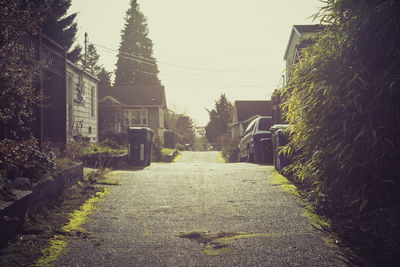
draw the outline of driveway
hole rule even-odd
[[[167,164],[163,163],[154,163],[149,167],[142,170],[130,171],[115,171],[113,175],[120,177],[121,185],[112,187],[111,192],[103,201],[97,203],[99,209],[93,213],[89,221],[84,227],[90,233],[90,237],[73,237],[68,246],[68,252],[60,257],[55,266],[338,266],[344,264],[336,257],[334,248],[327,243],[325,238],[319,231],[312,227],[307,217],[303,216],[304,210],[297,198],[274,183],[277,175],[271,166],[263,166],[245,163],[218,163],[218,152],[184,152],[179,162]]]

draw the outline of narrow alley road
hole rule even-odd
[[[218,163],[218,152],[185,152],[178,163],[153,163],[150,167],[136,171],[115,171],[114,175],[120,177],[121,185],[112,187],[111,192],[105,199],[97,204],[99,208],[84,227],[90,234],[91,238],[74,237],[68,245],[68,251],[56,262],[55,266],[337,266],[344,265],[336,258],[332,247],[326,244],[321,233],[313,228],[307,218],[303,216],[304,210],[295,196],[290,194],[275,184],[273,167],[244,163]]]

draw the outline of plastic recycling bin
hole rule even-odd
[[[149,128],[145,127],[128,127],[127,131],[128,147],[128,164],[138,166],[149,166],[151,162],[151,151],[153,135],[153,130]]]
[[[277,163],[278,171],[282,171],[289,163],[289,162],[286,156],[281,153],[279,153],[281,149],[281,147],[286,145],[288,142],[288,141],[283,129],[281,129],[277,131],[277,142],[278,146],[277,157]]]
[[[261,140],[260,138],[261,146],[261,161],[260,163],[268,164],[273,163],[273,151],[272,142],[271,138],[262,138]]]
[[[287,139],[285,135],[284,136],[283,131],[288,125],[286,124],[276,124],[278,125],[273,125],[271,128],[271,136],[273,149],[273,158],[274,166],[277,171],[281,171],[283,167],[287,166],[288,162],[287,161],[283,155],[279,155],[282,146],[283,146],[287,143]]]

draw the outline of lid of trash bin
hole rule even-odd
[[[288,124],[277,124],[273,125],[270,129],[272,130],[270,131],[275,131],[280,129],[284,129],[288,127]]]
[[[154,131],[150,128],[146,127],[134,127],[130,126],[129,128],[128,126],[128,131],[148,131],[152,132]]]

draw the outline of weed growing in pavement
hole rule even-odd
[[[219,152],[218,155],[218,163],[226,163],[226,160],[223,156],[222,152]]]
[[[92,213],[97,209],[94,204],[100,201],[109,193],[109,189],[105,188],[103,192],[97,192],[95,196],[93,196],[82,205],[79,210],[74,211],[70,216],[70,220],[61,230],[67,234],[74,233],[81,233],[86,232],[82,225],[88,220],[88,216]],[[50,266],[63,252],[68,240],[68,235],[57,235],[50,239],[48,247],[42,250],[43,256],[38,259],[33,266]]]
[[[48,266],[52,264],[61,253],[65,252],[65,246],[69,240],[68,236],[79,235],[87,236],[89,235],[82,230],[83,228],[81,223],[85,222],[85,218],[91,211],[96,201],[100,201],[108,192],[109,189],[104,189],[104,184],[110,185],[116,183],[118,177],[103,172],[95,171],[85,175],[84,179],[64,192],[60,198],[51,206],[46,209],[42,209],[32,215],[26,216],[21,232],[17,233],[0,252],[0,266],[33,266],[36,262],[36,266]],[[95,245],[101,242],[97,240],[93,237],[89,236]],[[107,183],[103,182],[105,179],[111,181]]]
[[[179,150],[178,153],[175,157],[172,162],[178,162],[180,159],[182,155],[182,154]]]
[[[194,232],[181,233],[177,236],[181,238],[186,238],[191,240],[195,240],[206,247],[203,249],[204,254],[211,256],[215,256],[227,251],[231,242],[239,239],[246,238],[258,237],[263,236],[268,236],[268,234],[259,233],[253,234],[246,233],[242,232],[229,232],[215,233],[211,233],[207,231],[192,231]]]

